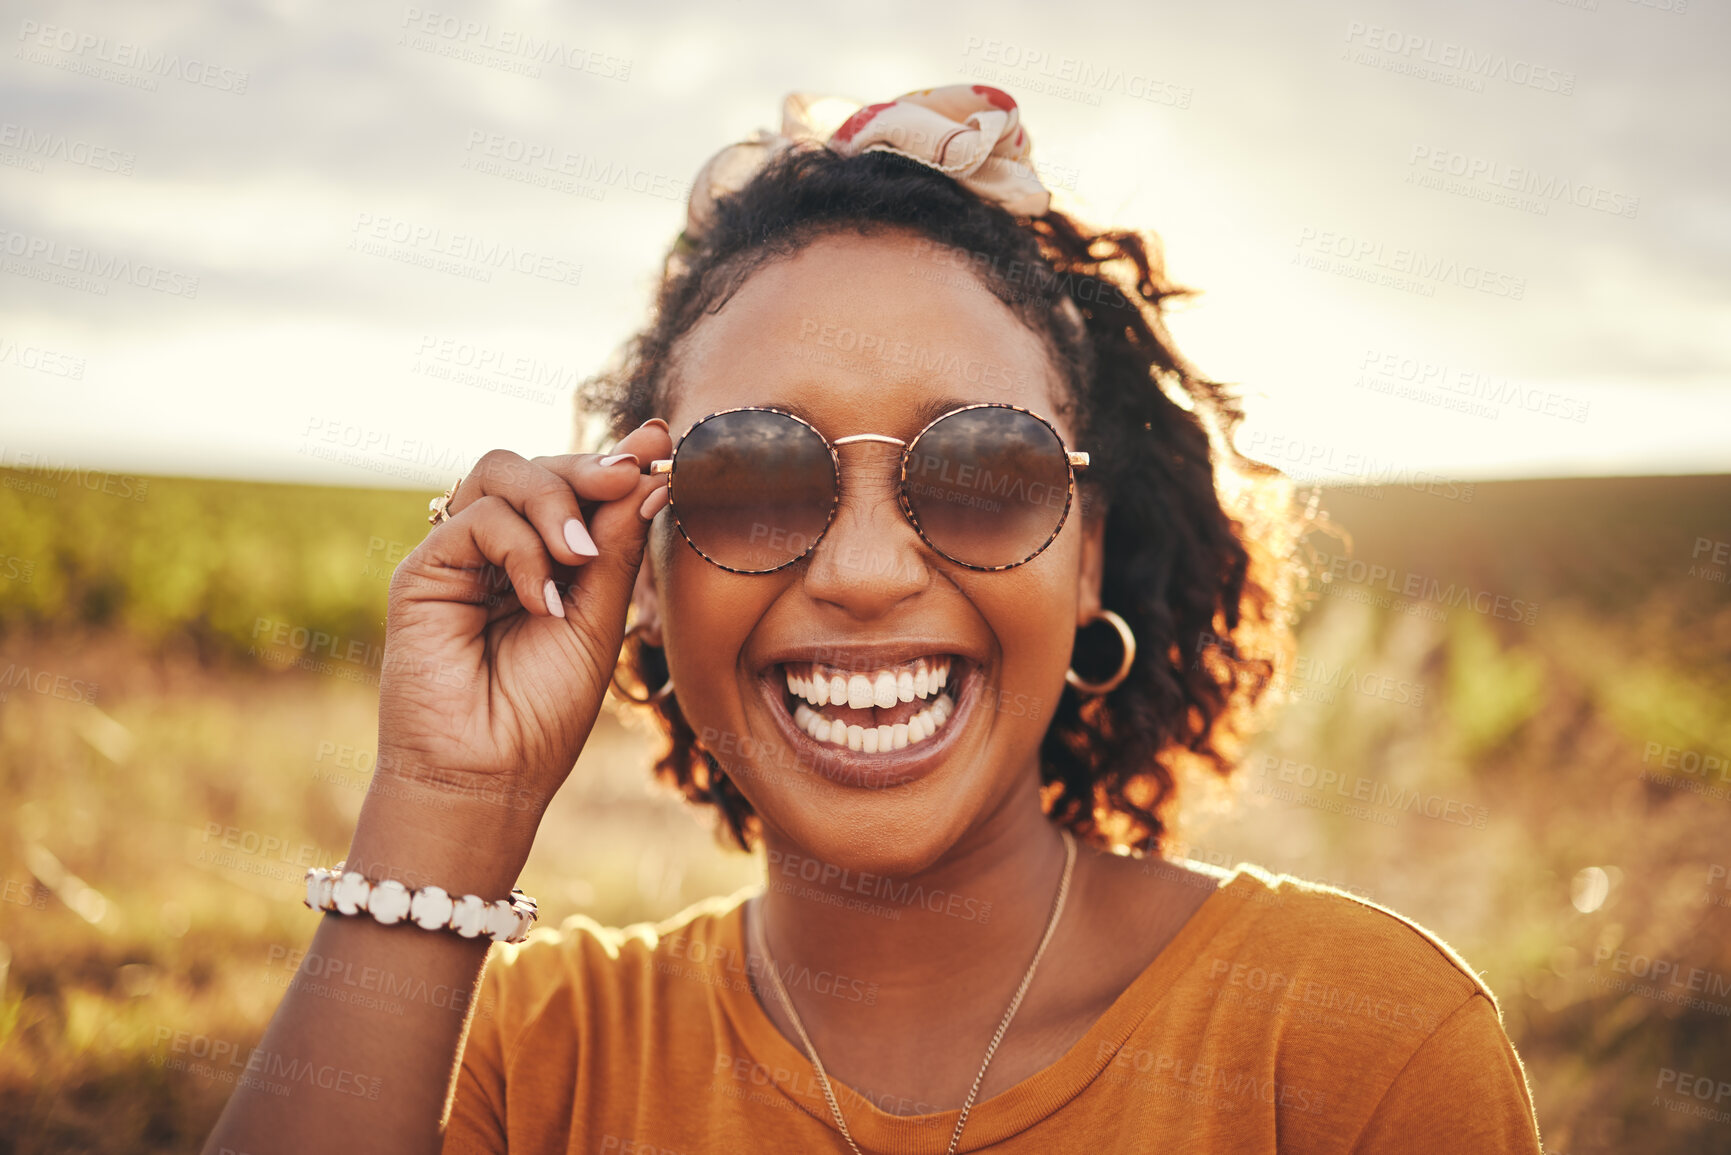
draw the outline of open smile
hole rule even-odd
[[[779,724],[803,762],[809,762],[818,773],[839,783],[876,788],[904,784],[935,770],[965,723],[975,696],[972,692],[978,666],[952,653],[931,653],[895,661],[804,660],[774,663],[763,678]]]

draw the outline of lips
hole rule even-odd
[[[825,652],[824,661],[804,658],[777,662],[764,672],[764,685],[778,722],[801,760],[823,776],[848,785],[879,787],[903,784],[935,770],[965,724],[974,695],[970,692],[978,666],[955,653],[933,652],[909,657],[905,648],[900,654],[877,651],[846,655]]]

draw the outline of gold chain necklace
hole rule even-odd
[[[1066,862],[1046,928],[1032,960],[993,1037],[961,1111],[946,1154],[955,1155],[963,1129],[994,1054],[1018,1010],[1058,924],[1066,899],[1077,854],[1075,840],[1067,829],[1060,829],[1066,851]],[[769,950],[763,918],[759,917],[753,921],[753,934],[780,1003],[792,1022],[819,1077],[826,1100],[841,1134],[856,1155],[863,1153],[846,1126],[830,1081],[805,1028],[780,977]]]

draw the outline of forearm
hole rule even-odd
[[[456,1074],[460,1049],[491,941],[401,924],[385,927],[370,917],[325,914],[299,970],[204,1149],[208,1155],[228,1150],[256,1155],[272,1152],[437,1152],[441,1123]],[[374,793],[364,808],[346,863],[371,879],[395,878],[409,886],[439,885],[456,897],[470,892],[488,899],[506,896],[515,883],[532,840],[533,822],[500,806],[466,802],[461,810],[424,798],[412,803]]]

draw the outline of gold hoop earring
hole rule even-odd
[[[613,688],[622,697],[635,704],[652,705],[661,702],[672,694],[674,686],[671,676],[659,689],[642,696],[633,693],[620,679],[619,665],[617,661],[611,679]],[[641,623],[631,625],[623,638],[627,641],[641,629]]]
[[[1117,688],[1128,676],[1136,654],[1136,642],[1133,632],[1123,618],[1111,610],[1103,609],[1090,620],[1089,624],[1103,620],[1109,623],[1118,633],[1123,651],[1123,655],[1117,669],[1111,677],[1101,682],[1091,682],[1082,678],[1070,667],[1065,672],[1066,683],[1084,695],[1095,696],[1106,694]]]

